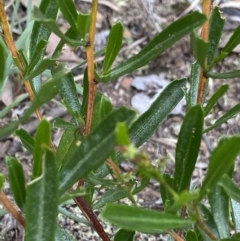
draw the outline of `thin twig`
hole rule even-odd
[[[2,192],[0,192],[0,200],[4,206],[8,211],[15,219],[18,223],[24,227],[25,227],[25,220],[24,218],[11,202],[6,195]]]
[[[209,19],[211,12],[211,0],[203,0],[202,5],[202,12],[206,15],[208,19],[204,24],[202,27],[202,31],[201,34],[202,38],[204,41],[208,41],[209,35]],[[203,68],[201,67],[199,82],[198,98],[197,101],[198,103],[202,103],[203,101],[204,93],[207,82],[207,77]],[[205,65],[207,64],[207,60],[205,60]]]

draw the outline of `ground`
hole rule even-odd
[[[96,51],[106,44],[109,30],[114,23],[121,21],[124,26],[124,40],[123,47],[115,63],[116,65],[141,50],[151,38],[184,12],[190,4],[183,0],[172,1],[164,0],[142,0],[137,1],[113,0],[109,1],[100,1],[99,7],[96,42]],[[132,85],[137,76],[144,76],[146,80],[150,74],[154,74],[168,81],[185,77],[189,78],[191,65],[194,61],[188,36],[177,43],[148,65],[124,77],[107,84],[99,84],[98,89],[104,93],[113,102],[114,106],[126,105],[131,106],[133,96],[141,92],[151,97],[158,91],[159,87],[150,86],[142,92]],[[181,110],[171,115],[160,127],[152,138],[141,148],[151,156],[153,162],[166,156],[166,171],[173,174],[174,160],[174,151],[178,134],[185,109],[184,104]],[[239,133],[239,115],[207,135],[202,140],[201,150],[194,174],[193,184],[197,185],[201,184],[208,164],[209,150],[212,150],[218,139],[224,134],[232,134]],[[238,103],[240,99],[240,89],[239,78],[232,80],[210,80],[208,98],[224,83],[230,84],[230,88],[226,97],[222,98],[211,113],[205,124],[212,123],[231,107]],[[31,159],[28,153],[24,150],[16,137],[12,136],[0,142],[0,172],[6,173],[4,159],[6,155],[16,156],[22,163],[27,177],[31,171]],[[162,203],[159,194],[159,187],[155,182],[151,181],[148,187],[136,197],[139,203],[143,207],[162,209]],[[5,215],[0,220],[0,240],[22,240],[21,230],[12,220],[10,216]],[[94,232],[84,226],[79,229],[79,224],[60,215],[61,225],[65,227],[79,240],[99,240]],[[5,90],[0,103],[1,110],[16,97],[24,92],[24,88],[19,83],[18,76],[11,76],[10,81]],[[42,112],[52,120],[56,116],[68,118],[66,110],[58,104],[52,102],[42,107]],[[216,67],[216,71],[222,72],[239,68],[239,52],[237,50]],[[13,111],[3,118],[0,122],[6,124],[13,118],[22,114],[29,104],[29,100],[25,99]],[[64,57],[70,67],[85,58],[85,54],[81,48],[75,52],[67,52]],[[26,1],[21,1],[18,17],[23,28],[25,27],[24,18],[26,14]],[[38,123],[34,116],[29,122],[22,126],[34,135]],[[85,12],[89,10],[89,0],[75,0],[78,10]],[[157,241],[164,240],[164,237],[138,234],[136,240],[146,240]],[[83,68],[74,71],[76,81],[81,84],[82,80]],[[61,131],[54,131],[54,144],[58,143],[61,135]],[[235,180],[240,183],[239,166],[236,163],[235,174]],[[59,22],[63,30],[68,27],[60,14]],[[17,39],[21,30],[17,24],[14,28],[15,38]],[[231,31],[229,23],[224,32],[223,40]],[[52,40],[46,54],[51,53],[54,43],[54,36]],[[10,19],[13,13],[13,9],[10,4],[7,9]],[[7,182],[4,191],[11,198]],[[78,212],[74,205],[68,207],[71,211]],[[126,163],[122,166],[123,170],[127,171],[129,167]],[[107,226],[107,232],[112,233],[113,229]],[[99,63],[102,59],[98,59]]]

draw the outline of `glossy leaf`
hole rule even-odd
[[[209,45],[207,57],[207,62],[209,66],[213,61],[218,50],[218,47],[219,43],[222,33],[225,21],[225,19],[221,17],[221,13],[219,7],[215,6],[212,11],[209,23]]]
[[[201,142],[203,123],[203,111],[200,105],[196,105],[189,110],[186,115],[183,121],[180,132],[178,136],[178,140],[176,150],[175,161],[174,184],[175,190],[179,193],[189,187],[193,171],[195,167]]]
[[[78,15],[76,9],[75,3],[71,0],[57,0],[58,4],[59,7],[64,17],[73,29],[77,31],[76,23],[77,21],[77,17]]]
[[[221,117],[211,126],[203,131],[203,133],[209,132],[211,130],[224,123],[228,120],[232,118],[240,112],[240,104],[235,105],[234,107],[227,111],[227,113],[226,113]]]
[[[124,229],[120,229],[116,234],[114,237],[114,241],[132,241],[134,240],[135,232],[133,231],[129,231]]]
[[[211,110],[221,97],[228,91],[229,85],[222,85],[213,95],[207,103],[207,104],[204,108],[204,116],[207,116]]]
[[[29,183],[27,187],[26,210],[26,220],[29,220],[26,223],[26,241],[38,240],[45,241],[54,240],[55,232],[57,226],[58,204],[58,170],[55,156],[53,152],[47,149],[45,149],[43,165],[44,165],[42,176]]]
[[[4,184],[5,178],[3,174],[1,172],[0,175],[0,192],[1,192]]]
[[[186,79],[182,79],[180,80],[176,80],[170,83],[160,94],[145,113],[144,113],[134,122],[129,131],[129,134],[131,139],[137,147],[138,147],[148,140],[153,134],[159,126],[167,117],[179,102],[183,98],[184,94],[181,88],[184,87],[186,83]]]
[[[240,232],[240,203],[235,201],[236,200],[231,199],[231,203],[233,216],[233,220],[235,232]]]
[[[103,74],[106,74],[111,67],[118,54],[120,50],[122,45],[123,33],[123,26],[121,22],[117,22],[112,28],[110,32],[106,49],[106,52],[103,65]]]
[[[32,113],[42,105],[50,100],[58,93],[60,85],[60,81],[58,80],[65,74],[62,72],[60,72],[54,76],[53,79],[45,83],[42,87],[38,94],[35,98],[32,104],[29,109],[25,112],[24,116],[19,119],[18,121],[14,121],[10,123],[10,124],[3,127],[0,127],[0,139],[9,135],[17,129],[19,124],[20,124],[27,120]]]
[[[211,191],[208,196],[212,214],[218,230],[219,236],[221,239],[230,237],[229,222],[229,198],[228,196],[222,187],[218,185],[216,185]]]
[[[37,43],[37,44],[34,52],[32,56],[31,63],[30,61],[29,65],[27,69],[27,73],[28,72],[32,71],[39,61],[45,52],[46,47],[48,43],[46,40],[42,39]]]
[[[25,178],[24,177],[23,167],[21,163],[15,158],[8,156],[6,158],[6,164],[8,172],[9,179],[11,190],[13,194],[15,201],[19,208],[23,211],[25,210],[26,198]]]
[[[190,92],[189,94],[190,98],[191,106],[193,106],[197,104],[198,91],[199,85],[200,70],[200,66],[198,62],[196,62],[192,64],[191,71],[191,81]]]
[[[88,72],[87,74],[88,68],[85,68],[83,79],[83,95],[82,99],[83,98],[82,102],[81,115],[83,117],[85,117],[87,112],[88,98]]]
[[[51,33],[51,29],[50,31],[47,27],[45,27],[43,23],[35,21],[34,23],[30,41],[30,64],[37,46],[39,42],[43,40],[47,41]],[[42,0],[40,4],[39,9],[40,10],[42,14],[44,14],[46,18],[56,19],[57,14],[58,10],[57,0]],[[42,55],[43,58],[44,54],[44,52]]]
[[[219,183],[219,185],[223,188],[230,198],[234,199],[235,201],[240,203],[240,190],[239,188],[227,174],[224,174]]]
[[[196,233],[192,230],[188,230],[186,234],[186,241],[198,241],[198,239]]]
[[[206,20],[206,16],[198,12],[194,12],[174,22],[166,28],[148,43],[148,45],[137,54],[130,58],[125,62],[116,67],[111,70],[105,75],[100,76],[96,74],[97,80],[101,82],[106,82],[117,78],[133,71],[145,65],[158,56],[175,43],[180,39],[185,36],[189,34],[196,28],[201,26]]]
[[[108,203],[104,209],[101,214],[101,217],[113,224],[128,230],[137,231],[147,233],[162,233],[167,230],[172,229],[178,229],[185,228],[193,223],[191,220],[174,215],[160,212],[152,210],[144,209],[143,208],[124,205],[112,204]]]
[[[213,72],[207,72],[207,76],[212,78],[213,79],[224,79],[235,78],[240,76],[240,70],[236,70],[232,71],[223,73]]]
[[[207,173],[203,182],[202,187],[200,192],[200,196],[202,199],[206,192],[214,186],[215,186],[218,181],[220,180],[224,173],[226,173],[230,170],[233,165],[236,158],[240,151],[239,147],[240,143],[240,136],[235,136],[228,138],[226,137],[221,140],[211,154]]]
[[[79,13],[77,19],[77,28],[83,40],[84,38],[85,40],[86,35],[89,31],[91,20],[91,15],[89,14]]]
[[[42,166],[44,150],[43,151],[43,146],[47,146],[50,147],[51,139],[51,126],[49,122],[45,119],[43,119],[39,124],[37,129],[35,141],[34,151],[33,158],[34,156],[33,168],[33,172],[32,179],[34,179],[42,175]]]
[[[48,18],[35,6],[33,10],[34,15],[35,17],[35,21],[39,22],[51,32],[52,32],[58,36],[59,38],[63,40],[70,45],[75,47],[80,46],[84,46],[86,45],[86,41],[84,40],[78,40],[74,38],[74,39],[69,38],[68,36],[61,32],[57,23],[54,19]]]
[[[4,42],[2,41],[0,41],[0,61],[2,64],[0,70],[0,87],[1,89],[4,79],[4,70],[5,68],[6,56]]]
[[[22,129],[20,129],[15,132],[16,136],[18,136],[20,139],[24,147],[32,154],[34,153],[34,150],[35,142],[32,136],[25,130],[21,128]]]
[[[115,134],[115,129],[116,123],[124,121],[128,124],[131,122],[135,115],[134,111],[122,107],[111,112],[83,141],[75,153],[72,157],[63,168],[60,173],[60,193],[62,194],[66,191],[79,180],[87,175],[91,171],[99,167],[105,160],[116,145]],[[94,148],[91,147],[94,146]]]
[[[197,61],[200,65],[201,67],[205,69],[205,62],[208,50],[209,44],[209,42],[206,42],[201,38],[194,32],[191,35],[191,44],[193,52],[193,54]]]

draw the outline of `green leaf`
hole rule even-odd
[[[204,108],[204,116],[207,116],[211,110],[221,97],[228,91],[229,85],[222,85],[213,95],[207,103],[207,104]]]
[[[59,202],[59,204],[63,203],[69,200],[70,199],[72,199],[76,197],[83,196],[87,195],[87,193],[85,188],[77,188],[77,189],[69,193],[64,194],[60,199]]]
[[[46,146],[50,147],[51,139],[51,126],[49,122],[45,119],[43,119],[39,124],[37,129],[35,142],[34,151],[33,158],[34,156],[32,180],[38,177],[42,174],[42,164],[44,151],[43,146],[46,147]]]
[[[196,62],[192,64],[191,71],[191,83],[190,92],[189,94],[190,98],[191,106],[193,106],[197,104],[198,92],[199,84],[200,70],[200,66],[198,62]]]
[[[203,133],[209,132],[211,130],[220,125],[224,123],[228,120],[232,118],[240,112],[240,104],[237,104],[221,117],[211,126],[203,131]]]
[[[46,58],[39,62],[39,63],[30,74],[25,76],[23,79],[24,80],[31,80],[37,76],[38,76],[43,73],[46,69],[48,69],[55,64],[56,60],[57,59],[52,59]]]
[[[192,230],[188,230],[186,234],[186,241],[198,241],[198,239],[196,233]]]
[[[134,111],[122,107],[111,112],[83,141],[73,156],[63,168],[60,173],[60,193],[62,194],[66,191],[79,180],[87,175],[91,171],[95,169],[101,165],[105,160],[116,145],[115,134],[115,129],[116,123],[124,121],[128,124],[132,121],[135,115]]]
[[[24,147],[32,154],[34,153],[34,150],[35,142],[31,135],[25,130],[21,128],[22,129],[20,129],[15,132],[16,136],[18,136],[20,139]]]
[[[0,193],[2,191],[5,179],[5,176],[4,175],[0,173]]]
[[[35,98],[32,104],[29,109],[25,112],[24,116],[19,119],[18,121],[14,121],[12,122],[8,125],[1,127],[0,128],[0,139],[5,137],[9,135],[17,129],[19,124],[20,124],[27,120],[32,113],[41,106],[45,103],[52,99],[58,92],[59,91],[60,83],[59,79],[63,77],[64,72],[59,72],[59,73],[54,76],[53,76],[52,80],[49,81],[44,84],[38,94]]]
[[[31,62],[37,46],[39,42],[43,40],[47,41],[51,33],[51,29],[50,31],[47,27],[45,27],[43,23],[35,21],[33,27],[30,43],[30,64]],[[39,9],[40,10],[42,14],[44,14],[46,18],[56,19],[57,14],[58,10],[57,0],[42,0],[40,4]],[[43,58],[44,54],[44,52],[42,55]]]
[[[112,204],[108,203],[104,209],[101,214],[101,217],[110,222],[127,230],[137,231],[147,233],[156,233],[154,234],[162,233],[170,229],[181,229],[191,225],[192,221],[191,220],[174,215],[165,213],[162,213],[157,211],[144,209],[139,207],[133,207],[125,205]]]
[[[216,185],[211,191],[208,196],[212,214],[218,230],[219,236],[221,239],[230,237],[229,222],[229,198],[228,196],[222,187],[218,185]]]
[[[83,98],[82,102],[81,115],[83,117],[85,117],[87,112],[88,98],[88,68],[85,68],[83,79],[83,95],[82,99]]]
[[[200,105],[196,105],[189,110],[186,115],[183,121],[180,132],[178,136],[178,140],[176,150],[175,161],[174,184],[175,190],[179,193],[188,188],[190,184],[191,179],[195,166],[201,142],[203,123],[203,111]]]
[[[59,7],[64,17],[73,29],[77,31],[77,29],[76,24],[78,15],[76,9],[75,3],[71,0],[57,0],[58,4]]]
[[[22,94],[16,97],[16,99],[14,99],[12,103],[4,108],[4,109],[0,111],[0,119],[1,119],[10,111],[15,107],[19,105],[18,104],[30,96],[26,93],[24,94]]]
[[[76,130],[77,126],[73,123],[71,123],[62,119],[58,117],[56,117],[53,122],[53,128],[62,128],[64,129],[71,128],[75,130]]]
[[[66,229],[67,228],[63,228],[58,225],[56,231],[54,241],[76,241],[73,237]]]
[[[129,131],[129,134],[136,147],[138,147],[151,137],[156,130],[167,117],[182,98],[184,94],[181,88],[186,85],[186,79],[182,79],[180,80],[176,80],[170,83],[160,94],[145,113],[144,113],[134,122]]]
[[[231,203],[233,216],[233,220],[235,232],[240,232],[240,203],[235,201],[236,200],[231,199]]]
[[[171,206],[173,202],[173,198],[172,196],[164,186],[165,185],[160,185],[160,191],[161,197],[163,201],[164,209],[166,211],[168,210],[169,206]],[[164,179],[168,185],[169,186],[172,188],[173,188],[173,183],[174,179],[169,174],[165,173],[164,172],[163,177]]]
[[[89,14],[79,13],[77,17],[77,28],[83,40],[84,38],[85,40],[86,35],[89,31],[90,26],[91,22],[91,15]]]
[[[0,61],[2,64],[1,63],[0,74],[0,88],[2,87],[4,79],[4,72],[6,60],[6,55],[4,42],[2,41],[0,41]]]
[[[208,28],[210,29],[209,34],[209,45],[207,57],[207,64],[210,65],[213,61],[217,52],[219,43],[222,33],[225,21],[226,20],[221,17],[221,13],[219,7],[215,6],[212,11],[211,16],[209,23],[210,27]]]
[[[15,158],[7,156],[6,159],[6,164],[8,172],[9,179],[11,190],[13,194],[15,201],[19,208],[23,211],[25,210],[26,198],[26,194],[25,181],[23,169],[22,164]]]
[[[30,62],[28,67],[26,71],[29,73],[30,72],[34,69],[37,64],[42,57],[45,52],[46,47],[48,43],[46,40],[42,39],[37,43],[37,44],[34,52],[32,56],[31,62]]]
[[[240,203],[240,190],[239,188],[232,180],[227,174],[224,174],[219,183],[219,185],[223,188],[230,198],[234,199],[235,201]]]
[[[93,118],[91,127],[92,131],[102,120],[106,115],[112,111],[113,107],[110,100],[104,95],[102,93],[98,92],[97,93],[95,99],[93,114]]]
[[[135,232],[133,231],[129,231],[124,229],[120,229],[116,234],[114,237],[114,241],[132,241],[134,240]]]
[[[219,73],[211,72],[211,71],[206,73],[207,76],[212,78],[213,79],[224,79],[235,78],[240,76],[240,70],[236,70],[232,71],[224,73]]]
[[[47,149],[45,149],[43,165],[44,165],[42,176],[29,183],[27,187],[26,210],[26,220],[29,220],[26,223],[26,241],[30,241],[37,240],[45,241],[54,240],[55,232],[57,226],[58,204],[58,170],[55,156],[53,152]]]
[[[203,182],[202,187],[200,191],[200,196],[202,199],[206,192],[216,185],[216,183],[220,180],[224,173],[227,173],[233,165],[236,158],[240,151],[239,147],[240,143],[240,136],[235,136],[228,138],[226,137],[220,141],[212,153],[210,159],[207,173]]]
[[[194,12],[174,22],[166,28],[148,43],[146,47],[137,54],[130,58],[125,62],[116,67],[111,70],[105,75],[100,76],[96,75],[97,80],[101,82],[106,82],[117,78],[133,71],[147,64],[158,56],[175,43],[180,39],[185,36],[189,34],[196,28],[201,26],[206,20],[206,16],[198,12]]]
[[[191,35],[191,45],[193,52],[193,54],[197,61],[200,65],[201,67],[205,69],[205,62],[208,50],[209,44],[209,42],[206,42],[201,38],[194,32]]]
[[[119,145],[130,145],[131,143],[131,142],[128,135],[128,131],[126,126],[125,123],[117,123],[116,129],[116,133],[117,143]]]
[[[74,39],[69,38],[68,36],[61,32],[57,23],[54,19],[50,18],[47,18],[35,5],[33,11],[35,17],[35,21],[39,22],[51,32],[52,32],[58,36],[59,38],[63,40],[70,45],[76,47],[80,46],[84,46],[86,45],[86,41],[84,40],[78,40],[74,38]]]
[[[122,45],[123,33],[123,26],[121,22],[117,22],[112,28],[110,32],[108,41],[106,49],[106,52],[103,65],[103,75],[106,74],[111,67],[118,54],[120,50]]]

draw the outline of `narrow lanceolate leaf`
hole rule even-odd
[[[112,204],[108,203],[102,212],[101,215],[104,219],[118,226],[128,230],[137,231],[147,233],[162,233],[170,229],[180,229],[185,228],[193,223],[190,219],[183,218],[175,215],[164,213],[152,210],[145,209],[138,207],[133,207],[125,205]]]
[[[194,32],[191,35],[191,44],[193,52],[193,54],[197,61],[200,65],[201,67],[205,69],[205,62],[208,50],[209,44],[210,43],[206,42],[201,38]]]
[[[109,71],[107,74],[99,76],[97,74],[96,77],[100,82],[106,82],[117,78],[121,76],[131,72],[145,65],[158,56],[175,43],[180,39],[185,36],[189,34],[196,28],[200,27],[206,20],[206,16],[198,12],[194,12],[174,22],[165,29],[149,42],[148,45],[137,54],[130,58],[125,62]]]
[[[35,144],[34,149],[34,156],[33,169],[33,174],[32,179],[34,179],[38,177],[42,174],[42,170],[43,152],[44,154],[43,146],[50,146],[51,138],[51,126],[49,122],[45,119],[43,119],[40,123],[37,129]]]
[[[5,67],[6,58],[5,49],[4,42],[0,40],[0,61],[2,64],[2,65],[0,69],[0,87],[1,89],[4,79],[4,65]]]
[[[200,68],[200,66],[198,62],[196,62],[192,64],[191,71],[191,82],[190,93],[189,93],[191,105],[192,106],[196,105],[197,103],[198,90],[199,84]]]
[[[219,183],[220,186],[223,187],[223,188],[230,198],[234,199],[235,201],[240,203],[240,190],[239,188],[227,174],[224,174]]]
[[[31,241],[36,240],[47,241],[54,240],[55,232],[57,226],[58,204],[58,170],[55,156],[53,152],[45,148],[44,161],[44,166],[42,176],[28,184],[27,188],[26,211],[26,220],[29,220],[26,223],[26,241]]]
[[[53,79],[44,84],[30,107],[25,113],[23,117],[21,117],[18,121],[14,121],[10,124],[6,126],[2,127],[0,127],[0,139],[9,135],[17,129],[19,124],[20,124],[27,120],[32,113],[41,106],[45,103],[52,99],[58,93],[60,85],[60,81],[59,80],[63,77],[64,73],[64,72],[61,71],[54,76]]]
[[[216,185],[211,191],[208,196],[209,197],[209,201],[211,208],[212,214],[218,230],[219,236],[221,238],[229,238],[230,236],[229,223],[229,198],[228,196],[222,187],[218,185]]]
[[[203,131],[203,133],[209,132],[211,130],[224,123],[228,120],[232,118],[240,112],[240,104],[238,104],[236,105],[221,117],[211,126]]]
[[[186,236],[186,241],[198,241],[197,234],[192,230],[188,230]]]
[[[204,116],[207,116],[208,114],[214,106],[223,95],[228,91],[229,85],[222,85],[213,95],[210,99],[207,104],[204,108]]]
[[[25,210],[26,192],[25,185],[25,181],[23,169],[22,164],[15,158],[7,156],[6,159],[6,164],[8,172],[9,179],[11,190],[13,194],[15,201],[19,208],[23,211]]]
[[[221,37],[225,21],[226,20],[222,18],[221,15],[219,7],[215,6],[211,14],[209,32],[209,45],[207,57],[207,62],[210,66],[214,59],[218,49],[218,45]]]
[[[240,143],[240,136],[235,136],[228,138],[226,137],[222,139],[212,153],[209,164],[207,173],[204,180],[200,193],[200,197],[203,198],[203,197],[207,191],[213,187],[221,178],[224,174],[228,172],[233,165],[236,158],[240,151],[239,147]]]
[[[115,134],[115,127],[117,122],[121,122],[125,121],[127,125],[132,121],[135,115],[134,111],[122,107],[111,112],[83,141],[72,157],[68,162],[62,169],[60,173],[60,193],[62,194],[66,191],[80,179],[84,177],[91,171],[99,167],[104,162],[111,152],[116,145]]]
[[[77,19],[77,28],[83,40],[84,38],[85,40],[86,35],[89,31],[91,20],[91,15],[88,13],[89,14],[79,13]]]
[[[55,237],[54,241],[76,241],[72,236],[70,233],[68,233],[66,229],[59,226],[57,226],[56,233],[55,232]]]
[[[169,206],[171,206],[173,202],[173,198],[171,194],[168,191],[163,185],[160,185],[160,192],[162,200],[163,200],[164,210],[167,211],[167,208],[168,210]],[[173,176],[172,178],[169,174],[165,173],[164,172],[163,177],[164,179],[171,188],[173,188]]]
[[[35,22],[33,26],[30,43],[30,63],[38,43],[42,40],[46,40],[47,41],[51,33],[51,31],[47,28],[40,22]],[[57,0],[42,0],[39,7],[40,11],[46,16],[46,18],[56,19],[58,9]]]
[[[110,32],[105,56],[103,66],[103,74],[106,74],[112,65],[120,50],[122,45],[123,33],[123,26],[121,22],[117,22],[112,28]]]
[[[74,30],[77,30],[76,24],[78,15],[76,9],[76,7],[75,3],[71,0],[57,0],[58,4],[59,7],[64,17],[70,25]]]
[[[151,137],[156,130],[167,117],[183,97],[184,93],[181,88],[185,86],[186,82],[186,79],[182,79],[180,80],[176,80],[171,83],[166,87],[152,104],[149,109],[138,118],[133,124],[130,129],[129,134],[132,140],[135,144],[138,147]]]
[[[235,231],[236,232],[240,232],[240,203],[235,201],[236,200],[231,199],[231,203],[233,216],[233,220]]]
[[[120,229],[116,234],[114,238],[114,241],[133,241],[134,239],[135,233],[136,232],[123,229]]]
[[[178,139],[176,150],[175,161],[174,184],[175,190],[179,193],[185,189],[189,188],[191,177],[192,177],[192,173],[195,167],[195,164],[197,159],[200,146],[202,134],[203,120],[203,111],[200,105],[196,105],[189,110],[185,117],[179,134]]]
[[[2,191],[3,186],[5,179],[4,175],[0,173],[0,191]]]
[[[15,133],[20,139],[24,147],[32,154],[34,153],[34,148],[35,142],[31,135],[25,130],[21,128],[22,129],[17,130]]]
[[[213,79],[224,79],[235,78],[240,76],[240,70],[236,70],[228,72],[224,73],[212,72],[207,72],[207,76],[212,78]]]

